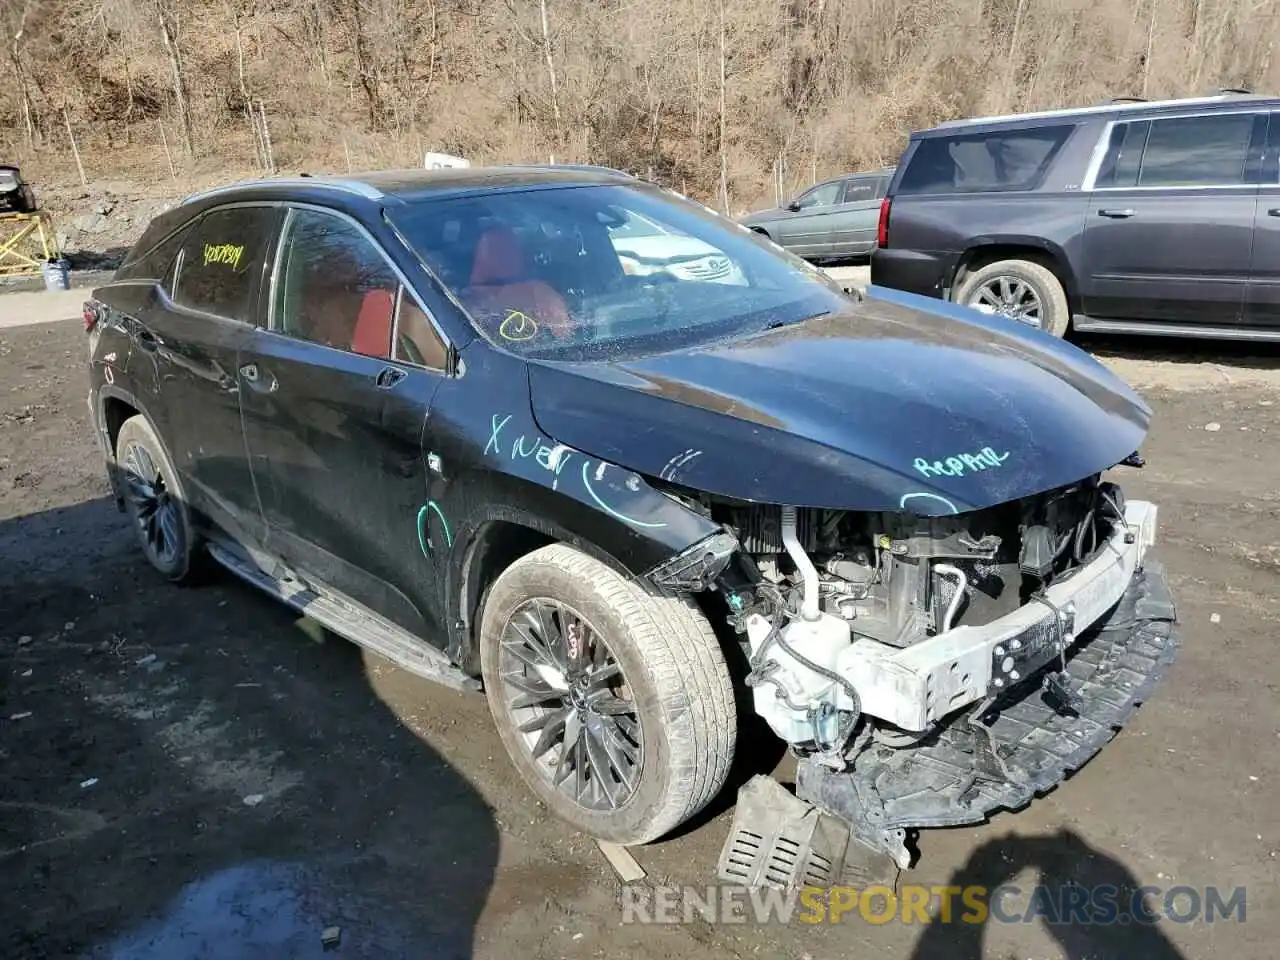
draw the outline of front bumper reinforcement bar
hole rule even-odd
[[[1067,705],[1043,679],[1062,668],[1057,658],[1000,696],[955,714],[920,742],[899,749],[873,742],[842,772],[805,758],[799,762],[795,797],[767,778],[757,777],[740,791],[738,812],[721,856],[719,876],[733,882],[789,887],[805,883],[820,884],[865,877],[864,869],[908,869],[912,857],[906,845],[907,830],[982,822],[995,811],[1020,809],[1089,761],[1118,731],[1153,690],[1177,654],[1180,643],[1175,606],[1161,566],[1149,559],[1133,576],[1121,600],[1102,618],[1078,635],[1065,654],[1065,678],[1072,694]]]
[[[1059,667],[1056,660],[1000,698],[951,719],[920,743],[904,749],[874,744],[858,756],[850,770],[836,771],[805,759],[799,765],[796,796],[848,822],[856,838],[892,857],[904,869],[910,864],[903,842],[907,828],[952,826],[983,821],[992,811],[1019,809],[1081,767],[1111,739],[1152,691],[1176,656],[1180,644],[1175,608],[1161,565],[1150,561],[1135,574],[1122,598],[1109,614],[1080,636],[1066,654],[1066,674],[1076,695],[1070,708],[1056,704],[1040,682],[1045,672]]]

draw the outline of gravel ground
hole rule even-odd
[[[88,956],[142,958],[319,957],[324,929],[337,926],[340,942],[325,957],[703,957],[1070,958],[1209,957],[1270,960],[1280,935],[1276,889],[1280,812],[1271,790],[1280,778],[1280,670],[1274,652],[1280,609],[1280,494],[1277,483],[1280,381],[1273,358],[1164,342],[1090,344],[1127,377],[1142,385],[1157,414],[1146,469],[1125,478],[1128,492],[1161,504],[1161,548],[1184,620],[1185,649],[1166,681],[1123,733],[1080,773],[1026,810],[982,827],[925,833],[913,881],[930,884],[1097,883],[1247,887],[1247,921],[1100,927],[1019,924],[840,923],[624,925],[616,879],[595,845],[548,817],[517,780],[502,753],[482,698],[439,689],[329,636],[226,576],[186,589],[159,583],[133,546],[123,519],[111,506],[85,411],[84,339],[76,320],[0,331],[0,868],[0,957]],[[733,793],[677,838],[635,851],[651,883],[708,884],[728,826]],[[739,774],[769,769],[778,752],[763,747],[744,756]]]

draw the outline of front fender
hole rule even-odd
[[[419,538],[425,552],[437,552],[445,620],[450,632],[449,653],[460,665],[470,662],[476,614],[489,581],[518,557],[548,542],[565,542],[629,577],[639,577],[720,528],[716,524],[643,484],[622,507],[643,511],[653,526],[637,529],[633,517],[616,516],[597,508],[589,509],[575,492],[589,497],[577,472],[558,489],[525,477],[475,468],[450,480],[438,499],[429,500],[419,517]],[[662,502],[642,504],[646,493]],[[610,466],[604,473],[629,474]],[[609,489],[603,480],[599,489],[596,494]]]

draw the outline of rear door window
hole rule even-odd
[[[1004,130],[973,134],[956,134],[921,138],[896,189],[899,194],[939,194],[981,192],[1001,192],[1033,189],[1043,178],[1054,158],[1075,128],[1075,124],[1057,124],[1045,126]]]
[[[275,208],[264,206],[246,206],[217,209],[205,215],[187,235],[172,296],[175,303],[182,307],[245,322],[253,322],[255,298],[267,252],[273,239],[279,214]]]
[[[869,178],[859,178],[846,181],[842,201],[844,203],[851,203],[876,199],[877,191],[877,180]]]
[[[1142,156],[1137,186],[1198,186],[1243,184],[1256,115],[1248,114],[1222,115],[1152,120]]]

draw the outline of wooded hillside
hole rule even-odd
[[[645,173],[709,202],[734,208],[774,199],[779,164],[784,194],[829,173],[892,163],[909,129],[960,115],[1095,102],[1114,95],[1181,95],[1226,86],[1276,90],[1280,0],[25,0],[3,0],[9,81],[0,90],[1,150],[25,164],[76,176],[73,135],[89,176],[153,176],[256,166],[318,171],[420,164],[424,150],[440,150],[490,162],[523,160],[596,162]]]

